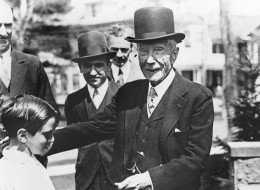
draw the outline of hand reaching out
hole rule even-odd
[[[140,189],[147,190],[152,190],[152,184],[150,176],[148,172],[146,172],[144,173],[138,174],[131,176],[127,178],[123,181],[115,184],[119,190],[125,190],[129,189],[134,190],[142,190]]]

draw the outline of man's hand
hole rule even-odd
[[[148,172],[144,172],[146,173],[138,174],[134,175],[127,178],[123,181],[115,184],[119,190],[125,190],[129,189],[134,190],[142,190],[140,189],[147,190],[152,190],[152,184],[150,176]]]
[[[2,150],[7,146],[9,145],[9,137],[8,136],[6,137],[5,138],[0,140],[0,154],[2,154]]]

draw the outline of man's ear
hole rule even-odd
[[[179,47],[176,47],[172,49],[172,59],[174,60],[172,60],[174,63],[178,55],[179,51]]]
[[[26,135],[27,131],[23,128],[22,128],[18,130],[17,133],[17,137],[20,142],[24,144],[27,142],[27,136]]]

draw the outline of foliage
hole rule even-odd
[[[21,51],[28,46],[30,46],[30,41],[26,35],[27,30],[32,27],[39,23],[43,23],[47,18],[55,14],[64,14],[71,10],[70,4],[70,0],[7,0],[8,3],[13,7],[14,11],[14,15],[15,23],[13,31],[13,47]]]
[[[246,43],[239,43],[239,50],[240,58],[237,67],[237,81],[240,91],[239,95],[232,104],[234,111],[234,116],[232,120],[233,124],[237,129],[234,135],[234,141],[260,141],[260,102],[258,102],[259,94],[260,94],[257,90],[256,80],[260,73],[260,65],[251,63],[248,57],[247,47]]]
[[[215,139],[213,139],[213,142],[212,147],[214,148],[215,147],[220,148],[225,151],[223,151],[220,153],[215,154],[211,154],[209,158],[206,170],[202,176],[201,183],[202,181],[202,186],[199,190],[232,190],[233,185],[229,178],[229,171],[228,171],[230,159],[229,154],[229,148],[227,144],[225,142],[218,138]]]

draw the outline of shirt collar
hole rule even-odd
[[[118,74],[120,68],[122,70],[123,74],[124,74],[130,71],[131,64],[131,60],[127,59],[129,60],[121,67],[119,67],[114,64],[111,65],[111,67],[115,74]]]
[[[42,165],[37,160],[33,154],[30,156],[23,152],[16,150],[12,150],[8,149],[8,147],[6,147],[5,149],[4,147],[2,154],[3,152],[3,156],[9,160],[13,160],[17,162],[24,163],[30,162],[31,163],[35,163],[37,165]]]
[[[160,100],[161,98],[165,93],[167,89],[168,89],[172,82],[175,76],[175,72],[172,68],[171,70],[167,77],[160,83],[156,86],[154,88],[159,98]],[[149,92],[151,87],[152,87],[151,83],[149,83]],[[149,93],[148,94],[149,96]]]
[[[106,81],[98,88],[97,89],[98,93],[101,95],[105,94],[108,88],[109,83],[107,78]],[[91,96],[91,98],[94,92],[95,88],[94,88],[88,84],[87,85],[88,89]]]
[[[2,56],[4,60],[10,57],[11,57],[11,47],[9,47],[9,49],[7,51],[2,54]]]

